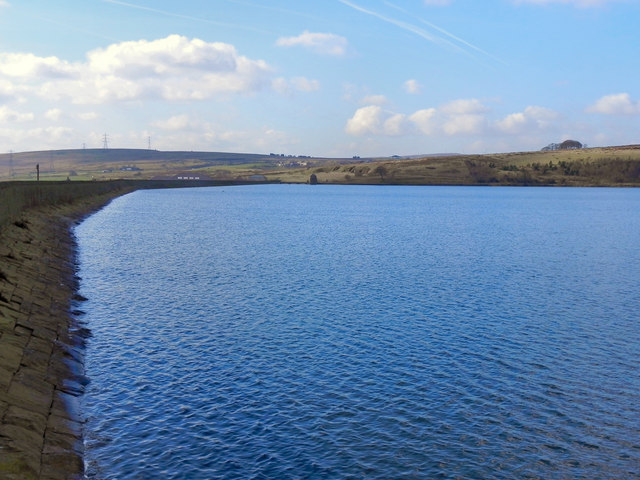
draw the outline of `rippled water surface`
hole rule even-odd
[[[290,186],[283,185],[144,191],[121,197],[77,227],[87,323],[93,333],[87,353],[87,371],[92,380],[84,399],[88,474],[93,479],[178,479],[605,478],[640,478],[640,190],[518,188]]]

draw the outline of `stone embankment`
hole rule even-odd
[[[0,226],[0,479],[71,479],[83,477],[82,421],[79,410],[79,399],[87,382],[83,366],[83,346],[89,332],[81,326],[81,299],[77,294],[78,279],[75,273],[75,244],[71,230],[74,224],[87,214],[98,209],[114,197],[132,189],[118,187],[109,192],[100,191],[98,195],[83,195],[79,198],[67,199],[72,203],[54,202],[48,207],[46,198],[25,210],[11,213]]]

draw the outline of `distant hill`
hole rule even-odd
[[[14,166],[38,163],[43,167],[47,166],[50,162],[60,161],[64,163],[71,162],[75,164],[108,163],[112,162],[121,163],[132,163],[144,161],[159,161],[164,162],[196,160],[201,162],[223,164],[244,163],[262,160],[270,157],[266,155],[242,153],[181,151],[167,151],[136,149],[70,149],[68,150],[60,150],[21,152],[12,154]],[[6,165],[11,154],[0,154],[0,165]]]
[[[322,166],[300,170],[275,171],[266,174],[267,179],[276,179],[282,182],[307,182],[313,173],[318,184],[454,185],[485,185],[590,186],[640,186],[640,144],[616,147],[567,149],[545,151],[476,155],[426,156],[419,158],[405,158],[377,159],[372,162]]]
[[[222,152],[184,151],[165,151],[146,149],[68,149],[60,150],[21,152],[0,154],[0,180],[26,180],[35,178],[38,164],[42,180],[76,179],[142,178],[167,177],[180,172],[197,170],[205,174],[225,179],[257,174],[269,169],[304,167],[331,162],[344,163],[353,159],[331,159],[270,153],[266,154]]]
[[[575,144],[566,143],[568,148],[544,151],[475,155],[445,154],[367,158],[319,158],[307,156],[218,152],[167,151],[133,149],[111,149],[61,150],[0,154],[0,180],[34,180],[36,176],[36,165],[40,165],[40,180],[152,179],[157,178],[197,177],[220,181],[233,181],[259,178],[279,182],[306,183],[314,174],[318,183],[353,184],[474,185],[529,185],[640,186],[640,145],[597,148],[575,148]]]

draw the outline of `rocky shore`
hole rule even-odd
[[[81,297],[77,295],[78,279],[76,275],[75,242],[71,229],[75,223],[103,206],[114,197],[123,194],[127,190],[117,190],[110,193],[77,199],[69,204],[28,209],[18,218],[0,226],[0,479],[74,479],[83,477],[83,462],[82,421],[79,409],[80,398],[88,381],[84,374],[83,358],[84,344],[89,333],[82,325]]]

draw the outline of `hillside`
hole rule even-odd
[[[186,173],[216,180],[231,180],[253,178],[279,182],[306,183],[313,174],[319,183],[352,184],[466,185],[507,185],[640,186],[640,145],[611,147],[478,155],[440,155],[376,158],[325,158],[219,152],[196,152],[123,149],[110,149],[62,150],[5,154],[0,155],[0,180],[33,180],[36,176],[36,165],[40,166],[40,180],[143,179],[167,178]]]
[[[265,178],[288,182],[307,182],[313,173],[319,183],[360,184],[456,185],[556,185],[579,186],[640,186],[640,145],[559,151],[427,157],[415,159],[390,159],[364,163],[336,164],[314,168],[269,172]]]

